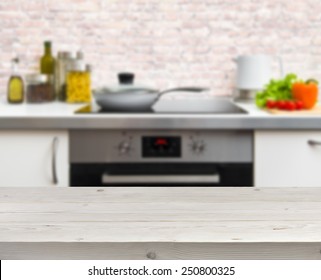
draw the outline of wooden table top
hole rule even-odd
[[[321,242],[321,188],[220,188],[190,187],[186,188],[168,187],[150,188],[146,187],[134,188],[107,188],[0,188],[0,242],[158,242],[241,242]]]

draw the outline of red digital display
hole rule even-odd
[[[156,145],[154,146],[167,146],[169,144],[167,139],[163,138],[160,138],[156,139],[156,140],[154,144]]]
[[[152,158],[152,157],[156,158],[161,157],[171,157],[175,158],[181,156],[181,141],[180,137],[171,136],[167,137],[159,136],[143,136],[142,139],[142,156],[148,158]]]

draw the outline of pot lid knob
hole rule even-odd
[[[133,73],[125,72],[127,73],[123,72],[125,73],[119,73],[118,75],[118,79],[120,84],[124,84],[128,85],[129,84],[133,84],[134,82],[135,75]]]

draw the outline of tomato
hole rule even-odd
[[[291,100],[280,100],[276,102],[276,108],[278,108],[280,110],[285,110],[292,111],[297,109],[297,106],[295,101]],[[298,108],[299,107],[303,104],[298,104]]]
[[[289,100],[284,101],[285,103],[284,108],[282,109],[289,110],[290,110],[291,105]]]
[[[289,100],[287,101],[286,102],[285,109],[291,111],[295,110],[296,108],[296,106],[294,102],[290,100]]]
[[[303,108],[303,102],[300,100],[296,100],[295,103],[297,111],[298,110],[302,110]]]
[[[277,104],[276,107],[281,110],[285,109],[286,105],[286,102],[283,100],[279,100],[278,102],[277,100]]]
[[[285,102],[285,104],[283,109],[290,111],[296,110],[295,109],[295,105],[293,101],[291,100],[287,100],[283,101]]]
[[[267,108],[271,109],[276,108],[277,104],[277,102],[273,100],[268,100],[266,104]]]

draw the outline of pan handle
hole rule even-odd
[[[157,99],[156,97],[155,102],[158,101],[161,96],[167,93],[179,91],[197,92],[199,92],[208,91],[209,89],[210,88],[194,87],[176,87],[178,88],[173,88],[161,91],[157,94]]]
[[[165,90],[159,92],[159,95],[162,95],[166,93],[178,91],[182,91],[195,92],[199,92],[208,91],[209,89],[210,88],[196,87],[176,87],[178,88],[173,88]]]

